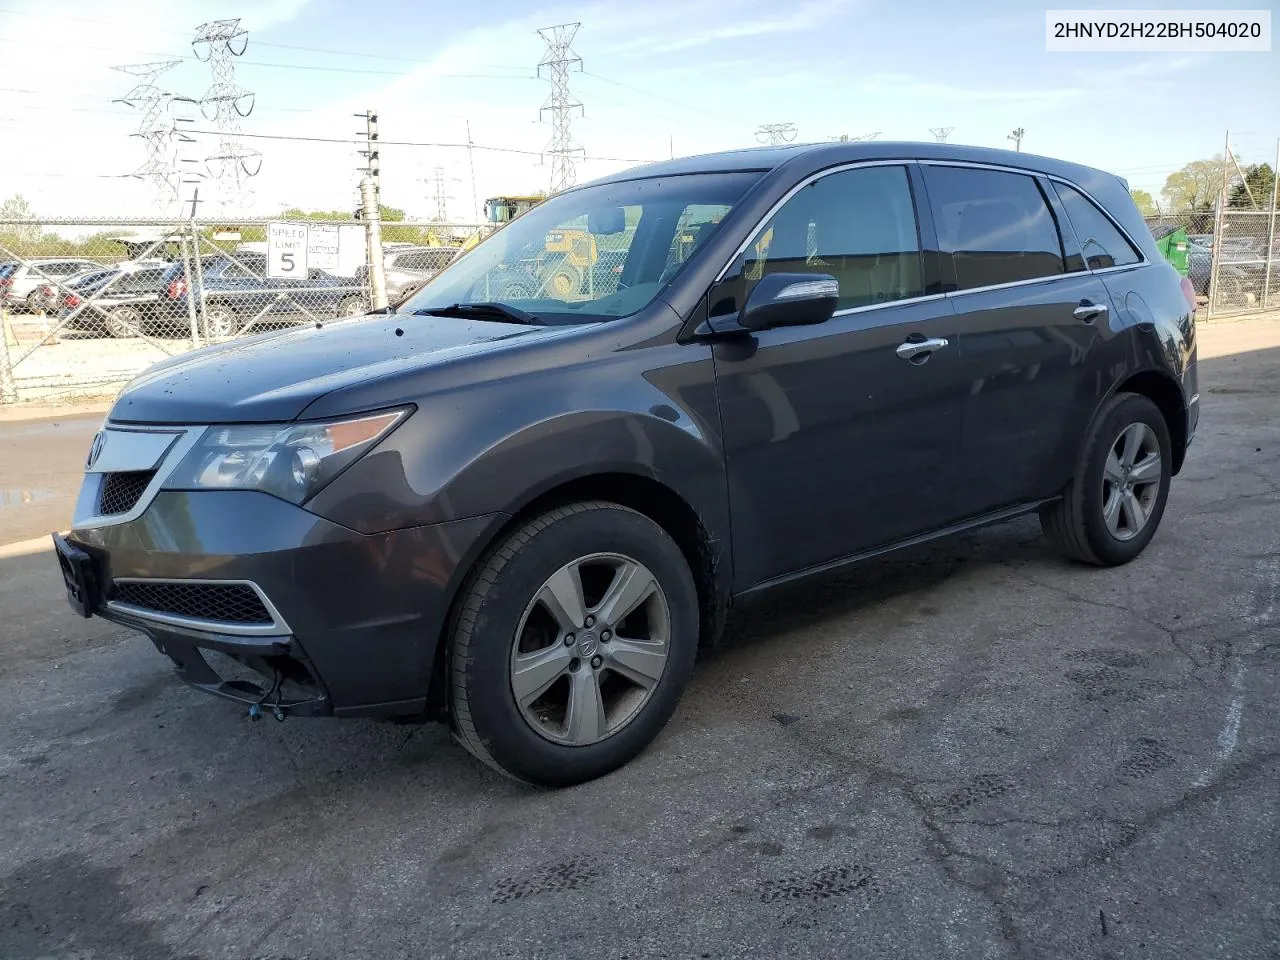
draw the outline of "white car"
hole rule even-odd
[[[41,290],[52,282],[64,282],[73,276],[94,269],[105,269],[103,264],[80,258],[50,258],[20,262],[17,267],[4,278],[5,282],[0,283],[0,297],[6,305],[22,305],[33,314],[41,309]]]

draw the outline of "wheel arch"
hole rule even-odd
[[[1159,408],[1165,420],[1173,447],[1173,462],[1171,475],[1176,476],[1180,471],[1185,459],[1188,429],[1186,405],[1181,387],[1170,374],[1157,370],[1149,369],[1133,374],[1117,385],[1113,393],[1132,393],[1147,397]]]
[[[721,548],[692,505],[674,489],[651,476],[617,469],[565,478],[531,494],[471,551],[447,599],[447,611],[436,639],[427,711],[436,717],[444,714],[447,704],[449,638],[474,575],[509,534],[535,516],[572,502],[605,501],[635,510],[657,523],[675,542],[688,562],[698,595],[700,628],[699,646],[712,647],[722,636],[732,578],[724,568],[729,552]]]

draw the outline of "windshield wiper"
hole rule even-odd
[[[415,310],[413,315],[451,316],[487,320],[495,320],[530,325],[537,325],[538,321],[537,317],[517,308],[495,302],[478,302],[474,303],[457,303],[447,306]]]

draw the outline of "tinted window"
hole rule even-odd
[[[766,274],[781,272],[816,273],[833,275],[840,283],[839,309],[883,303],[924,295],[922,257],[912,196],[906,168],[898,166],[878,166],[833,173],[804,187],[783,205],[740,257],[731,273],[744,281],[740,296],[743,303],[755,282]],[[716,313],[726,307],[717,303]],[[728,309],[741,309],[741,302]]]
[[[132,275],[124,278],[115,284],[110,290],[124,293],[143,293],[154,292],[159,289],[161,279],[165,271],[161,269],[139,270]]]
[[[1077,190],[1065,184],[1053,183],[1078,239],[1089,267],[1095,269],[1132,264],[1141,261],[1138,253],[1111,221],[1087,198]]]
[[[996,171],[939,166],[925,166],[926,180],[942,251],[952,256],[960,290],[1059,275],[1065,272],[1063,252],[1053,216],[1036,181],[1030,176]]]
[[[223,278],[240,279],[255,279],[266,274],[266,263],[265,259],[253,257],[238,256],[236,261],[228,261],[227,267],[222,274]]]

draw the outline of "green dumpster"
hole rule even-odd
[[[1161,253],[1175,268],[1183,276],[1188,276],[1188,241],[1185,227],[1175,226],[1153,227],[1152,234]]]

